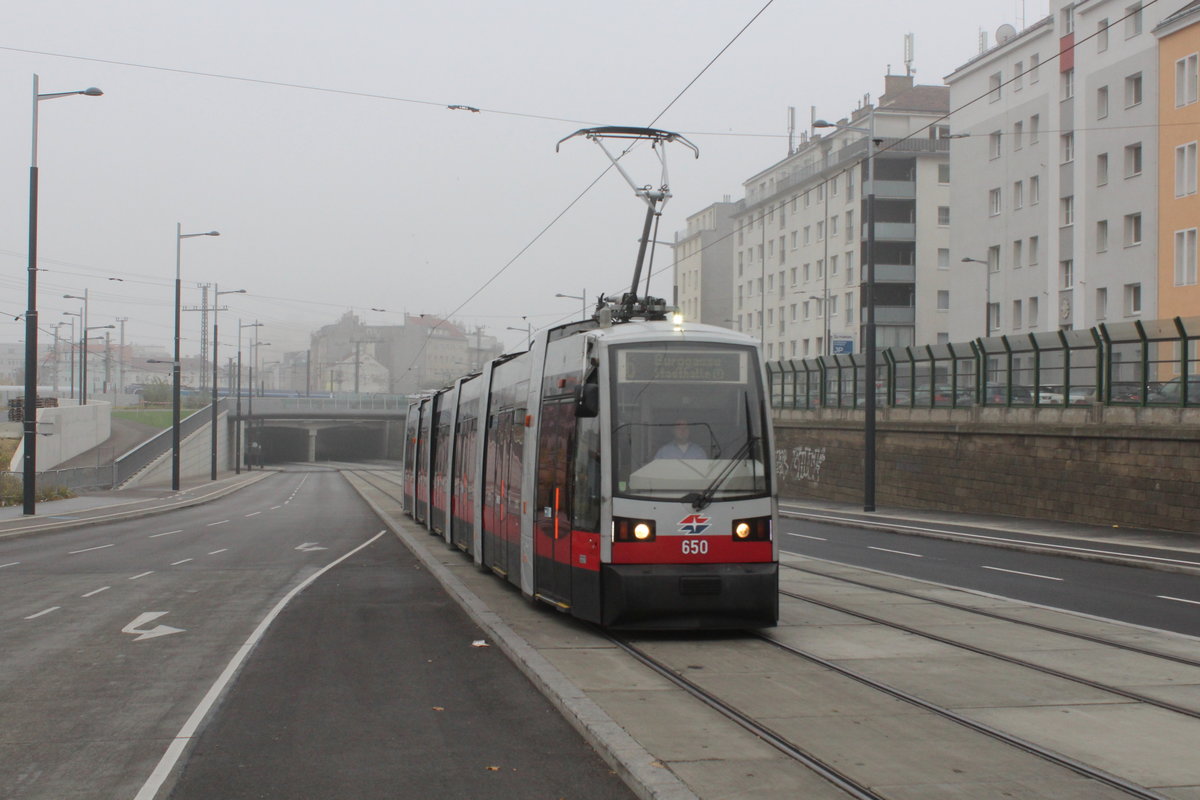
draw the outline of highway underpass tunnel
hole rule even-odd
[[[263,464],[330,460],[347,461],[384,458],[387,438],[379,425],[352,425],[320,428],[314,431],[307,428],[274,426],[267,425],[255,430],[256,439],[262,444]]]

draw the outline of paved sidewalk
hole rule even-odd
[[[84,525],[115,519],[148,515],[214,500],[271,475],[273,471],[257,470],[240,474],[229,473],[214,482],[206,478],[182,481],[180,492],[173,492],[168,486],[144,487],[126,490],[93,492],[71,498],[36,503],[34,516],[24,516],[22,504],[0,507],[0,538],[24,535],[44,531]]]

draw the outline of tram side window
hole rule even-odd
[[[598,532],[600,521],[601,478],[600,455],[600,427],[598,418],[582,418],[577,420],[573,473],[574,502],[573,509],[573,526],[575,530],[594,532]]]

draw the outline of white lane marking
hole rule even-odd
[[[9,562],[11,563],[4,564],[0,564],[0,568],[3,568],[18,565],[22,562]]]
[[[1192,566],[1200,566],[1200,561],[1150,556],[1134,553],[1054,544],[1033,540],[974,534],[946,528],[938,528],[886,523],[873,523],[867,520],[852,518],[783,510],[794,518],[825,520],[836,523],[852,523],[851,527],[857,526],[898,531],[912,531],[948,535],[966,540],[979,540],[985,542],[1004,542],[1062,551],[1091,553],[1100,555],[1117,556],[1130,559],[1168,563]]]
[[[208,553],[209,556],[215,555],[220,553],[227,552],[229,548],[223,548]]]
[[[1184,603],[1196,605],[1200,605],[1200,601],[1186,599],[1169,596],[1158,595],[1157,597],[1161,599]]]
[[[186,563],[195,560],[191,558],[187,558],[171,563],[170,566],[174,566]]]
[[[206,526],[208,527],[225,524],[229,522],[231,520],[223,520],[218,522],[208,523]]]
[[[121,629],[121,633],[138,634],[133,641],[137,641],[182,632],[186,630],[165,625],[161,625],[148,629],[139,629],[138,626],[148,623],[168,613],[169,612],[146,612],[141,614],[130,623]]]
[[[87,552],[96,550],[103,549],[114,546],[114,544],[107,544],[100,546],[92,547],[74,551],[69,551],[69,554],[75,554]]]
[[[281,505],[271,506],[270,510],[276,510],[282,507]]]
[[[98,589],[92,591],[88,593],[81,595],[81,598],[88,598],[98,594],[111,588],[111,586],[105,586]]]
[[[141,573],[137,575],[129,577],[128,580],[136,580],[154,573],[154,571],[146,571],[148,572]]]
[[[890,549],[872,546],[868,546],[869,549],[912,557],[923,558],[923,555],[909,552]]]
[[[262,513],[261,511],[258,511],[247,514],[243,516],[247,518],[251,517],[256,516]]]
[[[820,541],[829,541],[825,538],[788,532],[786,535],[793,536],[799,538],[803,538]]]
[[[314,541],[309,543],[304,543],[296,547],[295,550],[306,552],[318,551],[328,549],[322,546],[318,546]]]
[[[1063,578],[1011,570],[985,565],[981,567],[985,569],[1030,577],[1047,580],[1058,581],[1062,581]]]
[[[261,639],[272,622],[290,601],[323,574],[385,535],[386,530],[382,530],[373,537],[314,573],[287,593],[263,619],[234,655],[174,738],[152,773],[135,796],[134,800],[153,800],[211,708],[238,671],[245,660]]]
[[[172,530],[174,531],[169,531],[161,533],[151,535],[147,538],[155,538],[174,534],[182,532],[182,530]]]
[[[26,620],[31,620],[45,615],[53,612],[60,609],[62,606],[55,606],[25,617]]]

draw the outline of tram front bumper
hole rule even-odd
[[[743,564],[607,564],[602,567],[603,624],[608,627],[646,629],[731,629],[775,626],[778,619],[778,565],[774,563],[747,563]]]

